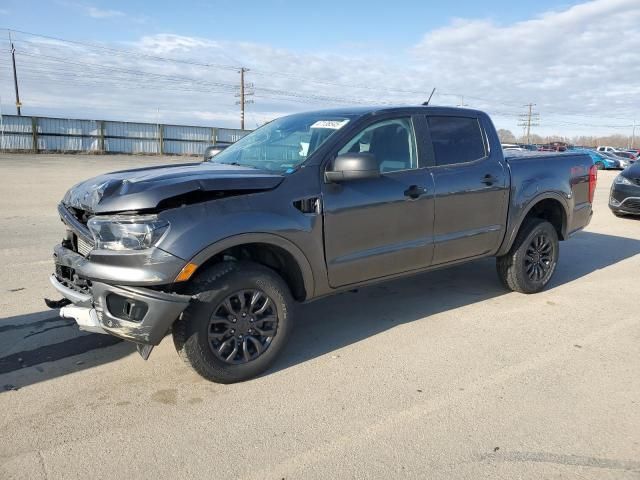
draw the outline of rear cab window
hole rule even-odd
[[[477,118],[473,117],[443,116],[434,115],[426,117],[434,153],[436,166],[463,164],[478,160],[488,155],[481,127]]]

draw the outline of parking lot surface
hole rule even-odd
[[[45,308],[43,297],[57,298],[47,279],[52,270],[51,249],[64,233],[55,208],[67,188],[78,181],[105,171],[182,160],[156,157],[0,154],[0,262],[0,478],[163,478],[252,479],[423,478],[440,479],[521,478],[640,479],[640,220],[614,217],[607,208],[608,191],[616,172],[600,172],[593,219],[587,230],[562,243],[559,267],[547,291],[531,296],[508,292],[499,284],[492,258],[395,281],[299,306],[295,334],[274,368],[258,379],[227,386],[205,382],[180,361],[168,336],[145,363],[130,344],[103,335],[80,333],[74,323]]]

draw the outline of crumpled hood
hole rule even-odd
[[[95,213],[146,210],[156,208],[161,201],[187,194],[193,192],[256,191],[272,189],[281,183],[283,176],[245,167],[202,162],[189,164],[167,165],[120,171],[106,174],[83,181],[71,188],[64,196],[63,205]]]

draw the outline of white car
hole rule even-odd
[[[614,147],[608,146],[598,146],[597,149],[598,152],[612,153],[618,151],[620,151],[620,149]]]

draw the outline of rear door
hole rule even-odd
[[[433,182],[428,169],[422,166],[421,157],[422,153],[415,134],[414,120],[410,115],[376,121],[365,127],[341,147],[338,154],[349,152],[369,152],[375,155],[380,166],[381,176],[377,178],[346,181],[339,183],[324,183],[323,188],[323,198],[325,253],[330,286],[337,287],[426,267],[431,263],[433,248]],[[417,118],[424,123],[424,117]]]
[[[435,114],[427,115],[428,131],[433,152],[435,165],[430,168],[435,184],[434,258],[433,264],[442,264],[472,257],[493,253],[498,249],[505,232],[508,200],[508,172],[501,152],[491,152],[481,119],[475,116]]]

